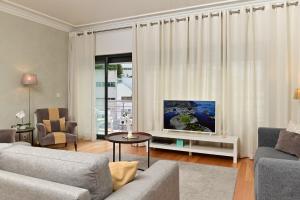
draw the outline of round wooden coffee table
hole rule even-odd
[[[121,161],[121,144],[130,144],[147,142],[148,164],[148,169],[150,165],[150,141],[152,137],[153,136],[149,134],[144,132],[133,132],[133,136],[136,137],[131,139],[126,138],[128,133],[126,132],[114,132],[116,133],[112,133],[106,136],[105,139],[113,143],[113,162],[115,162],[115,144],[118,143],[119,145],[119,161]]]

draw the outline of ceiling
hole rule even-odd
[[[186,7],[219,2],[229,1],[231,0],[8,0],[8,2],[15,3],[25,7],[42,13],[51,16],[75,26],[105,21],[150,13],[175,9]]]

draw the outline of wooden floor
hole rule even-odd
[[[196,163],[218,166],[237,168],[238,169],[238,173],[235,191],[234,200],[254,200],[254,184],[253,161],[247,158],[243,159],[240,159],[237,164],[233,164],[232,160],[231,158],[216,156],[198,154],[194,154],[190,157],[187,153],[163,150],[153,149],[151,152],[151,156],[163,159],[175,160]],[[100,140],[94,142],[80,141],[78,145],[78,151],[82,152],[99,153],[110,151],[112,151],[112,144],[106,141]],[[146,156],[145,147],[134,147],[130,145],[122,145],[122,152],[127,153]],[[74,151],[74,146],[70,145],[66,148]]]

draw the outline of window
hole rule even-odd
[[[97,138],[102,138],[109,133],[118,131],[127,130],[120,122],[121,115],[125,112],[132,115],[132,58],[131,54],[119,54],[121,55],[96,56],[95,61],[95,79],[96,89],[95,93],[96,99],[96,122]]]

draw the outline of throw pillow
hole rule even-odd
[[[45,125],[47,133],[54,132],[62,132],[60,131],[64,132],[66,128],[65,125],[65,118],[61,118],[58,120],[43,120],[43,124]]]
[[[136,174],[137,169],[138,165],[138,161],[126,162],[128,161],[122,161],[120,162],[110,162],[109,165],[110,170],[112,178],[113,184],[113,190],[115,191],[119,189],[126,184],[133,180]]]
[[[300,134],[295,133],[284,130],[283,129],[280,133],[275,149],[280,151],[294,155],[300,158]]]

